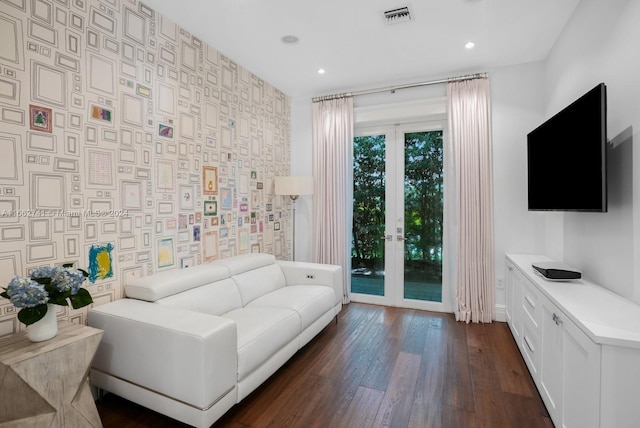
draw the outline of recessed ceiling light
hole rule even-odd
[[[317,70],[317,73],[323,75],[321,74],[325,74],[325,69],[321,68]]]
[[[464,45],[466,49],[473,49],[475,46],[475,42],[471,41],[469,41]]]
[[[297,42],[298,42],[299,38],[293,35],[287,35],[282,37],[282,42],[286,44],[293,44]]]

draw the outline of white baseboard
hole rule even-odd
[[[503,304],[496,304],[495,307],[495,321],[504,322],[506,322],[506,314],[505,305]]]

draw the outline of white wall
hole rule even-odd
[[[546,221],[544,215],[527,211],[527,190],[526,135],[542,121],[544,109],[544,64],[540,62],[497,69],[490,72],[491,83],[492,113],[494,201],[495,255],[495,271],[498,278],[504,278],[504,258],[506,253],[515,253],[536,254],[545,252],[545,239]],[[499,287],[496,291],[496,305],[500,308],[504,303],[504,289]]]
[[[312,176],[312,115],[311,100],[307,98],[292,99],[291,132],[291,175],[298,176]],[[295,259],[299,261],[312,261],[312,202],[313,198],[310,194],[299,197],[296,203],[296,214]]]
[[[615,292],[640,303],[640,284],[638,272],[640,268],[640,255],[635,250],[640,242],[640,216],[634,214],[640,211],[640,189],[632,184],[638,180],[632,168],[640,163],[640,154],[633,150],[633,140],[637,139],[640,126],[640,85],[637,80],[640,75],[640,57],[637,44],[640,39],[640,0],[619,0],[603,2],[598,0],[582,0],[545,63],[547,103],[545,109],[547,117],[552,115],[600,82],[607,84],[608,110],[608,136],[613,146],[609,153],[608,168],[609,213],[568,213],[564,215],[564,223],[557,233],[547,229],[548,234],[562,235],[564,261],[582,270],[585,277]]]

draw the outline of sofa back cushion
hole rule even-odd
[[[277,289],[284,287],[286,284],[286,280],[281,268],[275,264],[261,267],[232,276],[240,292],[242,300],[242,305],[245,306],[253,300]]]
[[[241,307],[242,306],[241,295],[234,281],[227,278],[163,298],[156,301],[157,304],[200,312],[212,315],[220,315]]]
[[[216,265],[212,263],[208,263],[191,267],[186,269],[176,269],[159,272],[155,274],[139,278],[130,282],[125,285],[125,292],[127,297],[153,302],[163,298],[224,279],[229,278],[229,270],[225,267]]]
[[[232,257],[215,261],[213,264],[224,267],[228,270],[230,276],[236,283],[240,292],[242,300],[242,306],[246,305],[254,299],[274,290],[286,286],[286,280],[281,268],[276,264],[276,260],[273,255],[264,253],[252,253]]]
[[[230,276],[236,275],[262,267],[272,265],[276,263],[276,259],[273,255],[264,253],[251,253],[218,260],[212,263],[218,266],[223,266],[228,269],[229,275]]]

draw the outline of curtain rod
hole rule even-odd
[[[482,78],[487,78],[489,75],[485,72],[477,73],[429,81],[408,84],[392,86],[380,88],[341,93],[311,98],[313,102],[325,101],[353,96],[364,95],[376,93],[387,92],[395,93],[396,90],[406,89],[418,87],[427,86],[438,84]]]

